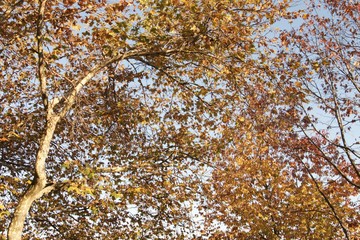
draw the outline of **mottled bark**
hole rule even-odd
[[[31,185],[26,192],[20,199],[19,203],[14,213],[10,226],[8,230],[8,240],[20,240],[24,225],[25,220],[28,213],[33,202],[44,194],[52,190],[54,185],[47,185],[47,181],[45,167],[45,162],[50,148],[50,144],[59,118],[58,116],[54,116],[49,118],[46,130],[40,142],[40,147],[37,154],[35,166],[35,172],[33,181]]]
[[[33,202],[44,194],[49,192],[53,189],[55,185],[47,185],[46,167],[45,167],[51,141],[52,140],[57,123],[64,117],[71,108],[79,91],[95,76],[95,74],[102,70],[112,63],[124,60],[124,59],[133,57],[151,55],[166,55],[178,52],[180,50],[169,50],[167,51],[154,52],[140,51],[130,51],[116,56],[96,66],[91,70],[82,78],[80,78],[72,90],[67,95],[60,98],[56,98],[49,101],[47,93],[43,83],[46,81],[45,73],[43,64],[39,64],[40,71],[39,72],[39,78],[41,85],[41,89],[40,90],[43,95],[44,105],[47,110],[47,123],[45,132],[40,142],[40,147],[38,151],[35,166],[35,172],[33,181],[31,185],[24,195],[20,198],[19,203],[14,213],[8,232],[8,240],[20,240],[24,225],[25,220],[28,213]],[[64,104],[56,114],[54,111],[55,106],[63,100]],[[42,57],[39,54],[39,59]]]

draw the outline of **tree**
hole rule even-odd
[[[303,15],[305,22],[300,28],[301,34],[292,33],[294,52],[291,56],[298,60],[300,64],[296,79],[308,96],[309,104],[300,107],[304,124],[300,128],[315,159],[306,167],[314,182],[322,181],[323,186],[316,186],[333,213],[342,229],[344,236],[348,239],[359,234],[359,211],[360,167],[360,157],[358,149],[358,143],[359,137],[356,133],[358,128],[359,119],[358,115],[359,107],[359,48],[358,44],[360,25],[359,4],[352,1],[309,1],[315,11]],[[333,201],[337,196],[345,198],[338,209]],[[344,210],[349,206],[349,211]],[[301,74],[307,72],[306,76]],[[310,167],[312,162],[314,166]]]
[[[301,109],[304,116],[302,131],[310,139],[313,135],[321,139],[320,143],[313,142],[320,152],[320,157],[324,160],[325,164],[331,166],[333,173],[359,190],[360,172],[358,167],[359,157],[357,150],[358,136],[351,131],[355,131],[359,120],[357,114],[359,104],[357,97],[359,93],[358,78],[359,72],[358,59],[359,47],[356,43],[358,38],[359,22],[358,5],[350,1],[337,2],[323,1],[310,2],[314,12],[303,14],[305,23],[301,26],[298,32],[283,33],[282,40],[286,42],[287,46],[292,48],[292,54],[288,54],[289,68],[295,70],[294,75],[298,86],[302,88],[308,96],[309,103]],[[316,115],[323,115],[322,120]],[[323,142],[323,146],[317,145]]]
[[[257,68],[256,50],[265,44],[261,36],[266,27],[282,15],[287,6],[287,1],[276,4],[271,1],[154,1],[150,0],[132,1],[81,0],[37,1],[8,0],[1,2],[0,59],[2,66],[0,78],[1,120],[1,176],[0,231],[11,239],[29,238],[80,239],[92,237],[108,239],[119,238],[182,238],[196,234],[190,212],[192,203],[201,201],[204,173],[228,146],[228,134],[222,133],[231,126],[233,117],[245,106],[239,91],[248,96],[254,93],[251,80],[262,79],[264,70]]]
[[[222,1],[142,0],[138,1],[74,0],[9,0],[0,2],[0,66],[0,92],[0,170],[0,233],[10,239],[30,238],[71,239],[159,239],[190,239],[199,237],[241,239],[350,239],[359,234],[359,158],[357,137],[359,102],[359,49],[357,45],[359,25],[359,4],[349,1],[309,1],[309,10],[292,11],[289,1],[258,1],[254,0]],[[292,30],[281,30],[279,36],[268,30],[271,25],[281,18],[302,21],[302,25]]]
[[[248,120],[244,123],[238,121],[237,131],[229,131],[234,137],[234,146],[228,150],[214,172],[213,179],[206,190],[212,211],[207,211],[207,224],[212,230],[214,239],[221,237],[246,239],[355,239],[359,234],[359,153],[358,149],[359,73],[359,4],[352,1],[308,1],[305,10],[294,11],[295,23],[301,22],[300,27],[295,27],[291,30],[281,30],[277,44],[267,49],[274,54],[265,56],[263,67],[273,71],[276,99],[272,98],[269,90],[257,91],[261,97],[255,112],[251,115],[250,110],[244,118]],[[254,99],[249,99],[249,103],[255,103]]]

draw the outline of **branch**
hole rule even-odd
[[[133,57],[139,56],[166,55],[175,53],[184,52],[185,51],[177,50],[169,50],[149,52],[150,51],[139,51],[133,50],[115,56],[107,60],[91,69],[86,76],[79,80],[71,92],[67,94],[68,95],[62,98],[65,99],[65,104],[59,115],[61,119],[62,118],[63,118],[70,109],[74,103],[76,97],[79,91],[86,85],[88,81],[94,77],[97,73],[111,64],[115,62],[117,62]],[[61,98],[60,101],[62,100]]]
[[[96,167],[95,170],[100,173],[112,173],[125,172],[129,170],[131,168],[125,167]]]
[[[100,71],[112,63],[123,60],[130,57],[138,56],[161,55],[165,55],[181,52],[178,50],[171,50],[148,52],[150,51],[133,50],[115,56],[91,69],[85,76],[79,80],[72,91],[68,95],[61,98],[55,98],[50,105],[47,101],[48,99],[46,88],[45,70],[42,53],[41,38],[40,36],[41,32],[38,26],[38,42],[39,52],[38,73],[41,87],[40,88],[45,106],[47,111],[47,120],[44,133],[41,138],[35,162],[35,172],[33,181],[26,193],[20,198],[19,203],[15,210],[8,232],[8,240],[20,240],[26,217],[33,202],[44,194],[46,194],[56,188],[57,184],[47,184],[47,180],[45,164],[56,127],[58,123],[66,114],[71,108],[79,91]],[[42,23],[46,0],[40,1],[39,12],[39,27]],[[64,107],[57,113],[53,111],[55,106],[64,100]]]
[[[43,52],[43,38],[42,29],[44,25],[44,16],[46,1],[48,0],[42,0],[44,1],[40,1],[39,6],[38,12],[37,27],[36,37],[37,41],[38,69],[38,78],[40,82],[40,89],[44,106],[46,110],[48,107],[48,100],[47,85],[47,81],[45,75],[45,64]]]
[[[360,185],[359,185],[354,182],[348,177],[347,178],[346,174],[341,171],[332,161],[321,148],[321,147],[317,145],[314,141],[306,132],[302,127],[300,127],[302,131],[305,136],[310,142],[312,145],[316,147],[316,148],[321,154],[320,156],[328,162],[347,182],[355,187],[360,189]]]
[[[310,171],[310,170],[303,161],[300,160],[301,162],[304,166],[306,170],[310,176],[316,187],[318,191],[322,196],[327,204],[331,210],[333,212],[334,216],[341,227],[347,240],[350,240],[350,238],[348,234],[347,230],[344,226],[334,207],[327,196],[325,194],[320,188],[319,184],[318,183]]]
[[[333,96],[333,100],[335,107],[335,115],[339,128],[341,136],[341,141],[342,139],[343,145],[347,148],[344,148],[346,154],[351,164],[355,171],[360,180],[360,172],[357,168],[354,160],[349,152],[347,143],[344,130],[344,126],[342,120],[340,110],[340,108],[338,104],[338,99],[333,83],[331,83],[331,89]]]

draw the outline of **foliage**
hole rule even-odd
[[[263,57],[272,64],[272,68],[278,78],[275,85],[281,90],[274,101],[267,95],[267,104],[260,104],[260,108],[254,108],[258,112],[250,117],[251,123],[237,129],[234,147],[229,150],[213,175],[213,183],[209,184],[207,192],[214,210],[208,213],[206,223],[212,230],[214,239],[222,237],[245,239],[355,239],[359,234],[359,156],[358,145],[359,115],[359,87],[359,48],[357,44],[359,36],[359,5],[351,1],[309,1],[305,11],[301,10],[296,12],[298,18],[293,23],[301,25],[290,30],[281,30],[276,46],[270,48],[274,54]],[[294,107],[284,111],[279,103],[282,93],[302,101],[286,99],[285,104]],[[216,221],[222,222],[228,229],[224,232],[224,227]],[[251,135],[248,139],[241,136]],[[265,114],[267,119],[262,119]]]
[[[333,21],[321,17],[315,12],[289,12],[290,1],[223,0],[219,1],[148,0],[130,1],[83,0],[34,1],[8,0],[0,3],[0,65],[0,115],[0,164],[0,233],[12,239],[19,239],[20,233],[26,239],[46,238],[53,239],[189,239],[199,237],[250,239],[303,238],[307,239],[353,237],[359,230],[359,215],[350,199],[358,193],[360,183],[356,142],[349,143],[350,126],[355,128],[358,121],[358,47],[356,43],[359,18],[356,5],[350,2],[343,3],[325,2],[320,7],[328,9]],[[279,37],[267,33],[270,26],[280,19],[293,19],[301,16],[304,22],[299,32],[283,31]],[[337,131],[324,131],[316,113],[309,108],[321,110],[335,119]],[[201,215],[196,221],[195,211]]]

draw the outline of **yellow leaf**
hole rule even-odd
[[[200,32],[199,28],[195,25],[194,25],[189,29],[192,31],[198,33],[196,32]]]
[[[298,81],[296,83],[295,81],[295,86],[299,88],[303,87],[302,86],[302,83]]]
[[[73,25],[70,27],[74,30],[78,31],[82,28],[81,27],[80,25],[75,25],[77,24]]]

